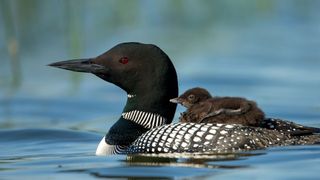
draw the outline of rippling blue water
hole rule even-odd
[[[131,156],[117,155],[105,157],[98,157],[93,154],[97,143],[100,138],[99,134],[80,131],[64,130],[52,129],[27,129],[5,130],[0,132],[0,141],[2,146],[2,150],[0,154],[1,162],[0,168],[1,172],[1,179],[42,179],[50,177],[56,179],[74,178],[91,179],[104,177],[113,178],[142,178],[165,179],[183,179],[187,178],[216,179],[246,179],[250,178],[259,179],[319,179],[318,174],[320,159],[320,146],[298,146],[273,148],[266,150],[234,154],[181,155],[176,157],[165,157]]]
[[[230,154],[181,155],[176,157],[120,156],[96,157],[94,153],[98,142],[120,115],[126,99],[126,94],[118,88],[89,74],[81,75],[47,67],[48,63],[66,59],[95,56],[123,41],[137,41],[156,44],[169,54],[178,72],[180,92],[195,86],[205,87],[215,94],[221,96],[242,96],[256,100],[269,117],[277,117],[291,120],[304,125],[320,127],[320,50],[320,20],[319,1],[254,1],[250,3],[246,1],[217,1],[213,3],[206,1],[195,3],[187,1],[181,4],[162,1],[155,3],[144,1],[133,1],[128,10],[127,1],[97,1],[93,3],[72,1],[61,9],[61,1],[35,1],[37,8],[21,1],[11,4],[17,35],[12,35],[10,24],[0,21],[0,48],[0,179],[85,179],[110,178],[133,179],[137,178],[158,179],[319,179],[320,145],[302,146],[276,147],[265,150]],[[12,63],[16,56],[10,50],[13,46],[10,38],[16,37],[19,44],[18,58],[20,66]],[[174,121],[184,109],[179,107]],[[1,20],[9,17],[2,11]],[[12,1],[1,1],[0,6],[9,5],[2,3]],[[110,7],[115,11],[105,12]]]

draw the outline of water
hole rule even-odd
[[[51,62],[75,58],[96,56],[120,42],[129,41],[137,41],[157,44],[170,56],[178,72],[180,92],[195,86],[201,86],[220,96],[242,96],[256,100],[269,117],[277,117],[291,120],[304,125],[320,127],[320,70],[320,39],[319,2],[315,1],[239,1],[207,1],[199,2],[161,1],[157,2],[133,1],[129,6],[126,1],[96,1],[92,3],[85,1],[31,1],[1,1],[0,28],[0,179],[96,179],[100,178],[123,179],[237,179],[319,179],[320,145],[304,146],[276,147],[264,150],[230,154],[176,155],[172,157],[114,155],[106,157],[96,157],[94,153],[98,142],[120,115],[126,99],[126,94],[118,88],[88,74],[73,73],[44,66]],[[184,109],[179,106],[174,122]]]
[[[1,154],[1,175],[2,179],[43,179],[49,177],[53,179],[79,178],[84,179],[92,179],[105,177],[110,178],[127,178],[180,179],[191,178],[212,179],[232,179],[239,178],[246,179],[250,178],[261,179],[318,179],[318,165],[320,161],[320,146],[299,146],[271,148],[267,150],[247,152],[236,154],[229,154],[175,155],[174,157],[142,156],[133,156],[117,155],[105,157],[96,157],[93,152],[100,137],[99,134],[80,131],[64,130],[53,129],[28,129],[6,130],[1,131],[1,136],[0,140],[3,147]]]

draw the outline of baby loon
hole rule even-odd
[[[119,44],[109,50],[101,55],[94,58],[63,61],[49,64],[49,66],[80,72],[84,72],[91,73],[106,81],[114,84],[126,91],[128,99],[121,115],[118,120],[109,130],[99,144],[96,153],[96,155],[142,153],[194,152],[231,152],[239,150],[247,150],[265,148],[271,146],[282,145],[305,144],[313,144],[320,141],[319,129],[315,128],[311,128],[304,131],[305,127],[290,122],[273,119],[269,119],[263,128],[238,125],[234,124],[232,125],[200,123],[181,123],[171,124],[177,105],[168,101],[178,96],[178,83],[175,69],[169,57],[159,48],[154,45],[130,42]],[[298,130],[294,135],[287,133],[290,129],[290,132]],[[284,130],[280,129],[277,127],[285,127]],[[300,129],[305,132],[300,134]]]
[[[170,100],[171,102],[176,103],[182,104],[183,106],[187,107],[187,111],[181,114],[180,121],[181,122],[210,123],[240,124],[248,126],[254,126],[258,127],[264,119],[264,114],[262,110],[257,107],[256,103],[243,98],[237,97],[212,97],[210,93],[206,90],[202,88],[197,87],[188,90],[178,97]]]

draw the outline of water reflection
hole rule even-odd
[[[184,154],[179,153],[175,153],[171,154],[151,154],[129,155],[126,160],[128,166],[176,166],[181,167],[204,168],[208,168],[212,169],[221,168],[226,169],[243,168],[247,166],[232,166],[218,165],[218,161],[229,161],[243,159],[241,158],[252,156],[263,155],[263,153],[234,153],[222,154],[224,153],[217,154],[209,153],[205,154],[185,153]],[[216,160],[217,164],[211,164],[213,163],[207,164],[210,162],[215,162]]]
[[[186,178],[206,177],[221,173],[221,171],[225,171],[239,169],[248,168],[250,165],[226,165],[220,163],[223,161],[244,160],[250,157],[255,156],[265,155],[264,152],[253,152],[249,153],[218,154],[178,154],[178,153],[169,155],[167,154],[150,154],[130,155],[125,157],[125,159],[118,159],[121,163],[121,165],[108,166],[96,168],[64,170],[61,172],[68,172],[89,173],[95,177],[112,178],[139,179],[138,178],[168,179]]]

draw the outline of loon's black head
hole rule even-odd
[[[189,108],[195,104],[199,102],[204,101],[213,97],[211,95],[206,89],[198,87],[197,87],[188,90],[182,94],[178,97],[171,99],[170,102],[175,103],[181,104],[182,105],[188,108]]]
[[[128,146],[142,134],[152,128],[165,124],[171,123],[173,119],[177,105],[168,101],[178,95],[178,85],[176,71],[170,59],[161,49],[154,45],[130,42],[131,43],[122,43],[117,45],[101,55],[94,58],[63,61],[48,65],[51,66],[78,72],[85,72],[94,74],[102,79],[118,86],[128,93],[128,99],[121,116],[117,122],[111,127],[106,135],[102,140],[99,145],[96,152],[97,155],[104,155],[117,150],[119,147]]]
[[[51,66],[74,71],[92,73],[106,81],[114,84],[125,90],[128,94],[129,99],[125,108],[124,111],[137,110],[141,110],[159,114],[166,118],[169,124],[171,122],[175,112],[176,105],[169,102],[170,99],[176,97],[178,92],[178,87],[176,71],[172,63],[169,58],[161,49],[154,45],[130,42],[131,43],[122,43],[117,45],[101,55],[94,58],[63,61],[50,64],[48,65]]]

